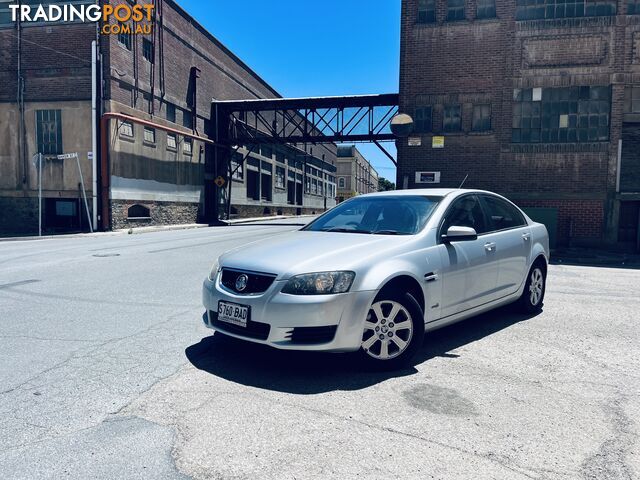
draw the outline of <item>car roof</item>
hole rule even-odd
[[[429,196],[444,197],[454,193],[457,196],[464,193],[493,193],[487,191],[471,189],[437,188],[425,188],[421,189],[414,189],[396,190],[371,193],[359,196],[360,197],[394,196]]]

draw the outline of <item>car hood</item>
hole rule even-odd
[[[322,271],[349,270],[362,263],[368,263],[375,258],[411,241],[415,237],[345,233],[306,231],[297,231],[282,235],[278,235],[242,246],[223,254],[220,258],[220,265],[224,267],[277,274],[279,279],[285,279],[297,274]]]

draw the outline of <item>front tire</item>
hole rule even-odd
[[[537,313],[541,311],[543,306],[544,298],[546,287],[546,269],[543,263],[539,261],[534,263],[529,272],[523,293],[519,301],[519,305],[521,310],[526,313]]]
[[[370,307],[365,323],[360,354],[365,363],[377,369],[392,370],[407,366],[423,343],[424,335],[424,316],[422,310],[413,296],[408,293],[387,293],[381,292]]]

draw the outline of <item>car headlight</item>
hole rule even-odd
[[[345,293],[349,291],[355,277],[355,273],[350,271],[337,271],[333,272],[321,272],[298,275],[291,278],[282,289],[282,293],[296,295],[311,295],[334,294]]]
[[[220,268],[218,260],[216,260],[213,265],[210,271],[209,276],[209,280],[211,281],[215,281],[216,276]]]

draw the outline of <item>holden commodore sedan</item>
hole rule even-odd
[[[408,363],[422,344],[425,333],[516,301],[523,311],[533,313],[539,311],[543,304],[549,255],[548,233],[544,225],[535,222],[510,201],[494,193],[471,190],[424,189],[385,192],[359,196],[338,205],[298,231],[261,240],[224,253],[214,264],[203,288],[204,320],[207,326],[226,335],[283,349],[341,352],[356,351],[368,362],[386,368],[396,368]]]

